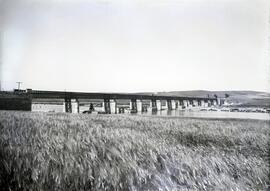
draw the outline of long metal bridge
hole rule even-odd
[[[104,100],[104,105],[103,103],[105,113],[118,113],[117,108],[117,100],[119,99],[124,100],[122,99],[130,100],[130,108],[133,113],[143,110],[142,100],[150,100],[150,106],[152,111],[156,111],[161,110],[161,100],[166,100],[167,104],[167,108],[170,110],[178,108],[180,106],[184,106],[195,105],[200,106],[205,105],[209,106],[218,104],[218,98],[196,97],[189,97],[171,96],[149,95],[141,94],[119,93],[95,93],[77,92],[55,91],[46,91],[26,89],[26,93],[29,94],[32,99],[43,99],[41,98],[49,99],[47,98],[56,99],[64,99],[65,109],[66,112],[79,112],[79,99],[100,99]],[[75,104],[75,108],[71,106]]]
[[[104,113],[119,113],[117,105],[117,100],[130,100],[130,110],[134,113],[138,112],[143,111],[143,107],[142,100],[150,100],[150,109],[153,111],[157,111],[162,109],[161,101],[164,100],[166,101],[166,105],[168,110],[176,109],[181,107],[196,106],[200,106],[207,107],[220,104],[220,100],[218,98],[200,97],[194,97],[172,96],[164,96],[152,94],[153,95],[142,94],[120,93],[95,93],[79,92],[57,91],[52,91],[36,90],[29,89],[25,90],[15,90],[14,93],[20,96],[24,96],[29,99],[31,105],[33,99],[64,99],[65,112],[79,113],[79,99],[100,99],[104,101],[102,105],[104,109]]]

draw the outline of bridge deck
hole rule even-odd
[[[45,98],[63,99],[67,98],[72,99],[130,99],[151,100],[206,100],[204,101],[211,100],[217,100],[216,98],[198,97],[191,97],[173,96],[169,96],[149,95],[140,94],[120,93],[96,93],[76,92],[55,91],[54,91],[32,90],[26,92],[33,98],[38,98],[43,99],[41,98],[47,99]]]

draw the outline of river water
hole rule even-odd
[[[255,119],[266,120],[270,120],[270,115],[269,113],[265,113],[245,112],[235,112],[215,111],[199,111],[179,110],[174,110],[170,111],[162,110],[164,111],[159,111],[155,113],[150,112],[144,113],[138,113],[142,115],[147,115],[166,116],[185,117],[205,118],[229,118],[248,119]]]

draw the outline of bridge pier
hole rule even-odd
[[[137,108],[136,99],[131,99],[130,103],[130,107],[131,113],[137,113]]]
[[[157,111],[161,111],[162,107],[162,105],[161,100],[156,100],[156,103]]]
[[[226,99],[217,98],[218,105],[221,106],[224,104],[225,100]]]
[[[152,112],[160,111],[161,109],[161,100],[151,100],[150,105],[151,110],[152,108]]]
[[[198,102],[198,106],[201,107],[202,105],[202,103],[200,99],[198,99],[197,102]]]
[[[140,100],[132,99],[130,103],[130,105],[131,113],[135,113],[143,111],[142,110],[142,100]]]
[[[193,107],[193,100],[188,100],[189,104],[188,107],[190,107],[188,108]]]
[[[183,109],[184,104],[183,101],[184,100],[179,100],[179,104],[178,107],[179,109]]]
[[[183,105],[186,109],[187,108],[189,104],[188,101],[189,100],[183,100]]]
[[[63,107],[62,108],[64,109],[61,111],[65,113],[66,111],[65,101],[63,101],[63,106],[62,104]]]
[[[186,109],[189,105],[189,104],[188,100],[183,100],[183,105]]]
[[[160,110],[167,110],[168,108],[168,104],[166,100],[164,101],[165,100],[160,100],[161,104],[161,106]]]
[[[117,104],[116,100],[112,99],[110,99],[110,105],[111,113],[113,114],[117,114]]]
[[[208,100],[207,99],[208,107],[211,107],[211,102],[212,101]]]
[[[189,107],[193,107],[193,100],[189,100]]]
[[[198,107],[198,100],[193,100],[193,105],[194,107]]]
[[[152,108],[152,112],[157,111],[157,104],[156,100],[151,100],[150,105],[151,110]]]
[[[208,107],[209,105],[208,100],[204,100],[204,107]]]
[[[79,113],[79,101],[76,99],[65,98],[63,105],[63,112],[70,113]]]
[[[111,114],[110,101],[109,99],[104,99],[103,104],[102,102],[103,109],[106,114]]]
[[[171,106],[172,110],[175,110],[176,108],[176,101],[175,100],[171,100]]]
[[[177,100],[175,100],[175,109],[178,109],[179,107],[179,101]]]
[[[142,112],[147,112],[148,110],[148,109],[147,105],[143,105],[142,103]]]
[[[204,106],[204,104],[203,99],[202,101],[201,99],[199,103],[201,104],[198,106],[202,107]]]
[[[206,105],[205,101],[203,100],[201,100],[201,107],[205,107]]]
[[[72,113],[72,108],[71,99],[69,98],[65,98],[64,102],[63,106],[64,104],[64,112],[68,113]]]
[[[208,107],[209,105],[208,100],[204,100],[204,107]]]
[[[103,108],[105,113],[108,114],[117,114],[117,104],[115,100],[113,99],[104,99],[103,104]]]
[[[136,100],[137,110],[137,112],[142,112],[143,108],[142,100]]]
[[[71,109],[72,107],[71,112],[74,113],[79,113],[79,103],[78,99],[72,99],[71,102]]]
[[[222,104],[221,102],[222,102],[220,98],[217,98],[217,103],[220,107]]]
[[[172,101],[171,100],[167,100],[167,106],[168,110],[172,110]]]

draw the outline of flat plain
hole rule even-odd
[[[9,111],[0,111],[0,187],[4,190],[127,190],[266,190],[269,183],[269,140],[270,134],[269,121],[262,120],[185,118],[129,115],[92,115],[57,113],[44,113]]]

